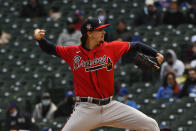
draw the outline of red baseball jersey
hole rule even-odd
[[[114,95],[114,66],[115,64],[123,54],[127,53],[127,52],[130,48],[131,44],[128,42],[112,41],[114,42],[105,42],[101,44],[96,48],[92,50],[89,51],[85,49],[80,45],[81,46],[69,46],[65,47],[61,46],[56,46],[56,51],[59,56],[69,64],[73,73],[73,77],[75,94],[77,96],[84,97],[88,97],[88,96],[96,98],[107,98]]]

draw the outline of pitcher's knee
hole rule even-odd
[[[160,130],[156,121],[153,119],[149,117],[146,117],[142,122],[138,128],[137,126],[137,131],[160,131]]]
[[[145,131],[160,131],[160,130],[157,123],[154,119],[150,118],[149,119],[147,123],[147,130]]]

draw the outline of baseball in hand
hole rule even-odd
[[[45,31],[44,30],[36,29],[34,31],[34,37],[36,40],[40,40],[44,37],[45,33]]]
[[[39,36],[39,33],[40,29],[35,29],[35,35],[38,36]]]

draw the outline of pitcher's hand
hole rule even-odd
[[[34,32],[34,38],[37,40],[41,40],[45,35],[45,30],[39,29],[35,29]]]

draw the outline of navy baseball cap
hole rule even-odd
[[[122,89],[121,87],[118,93],[120,96],[124,96],[129,94],[127,88],[123,87]]]
[[[110,25],[111,24],[105,24],[100,20],[96,18],[92,18],[94,19],[88,19],[83,23],[81,27],[81,31],[82,35],[84,35],[89,31],[93,31],[104,28]]]

